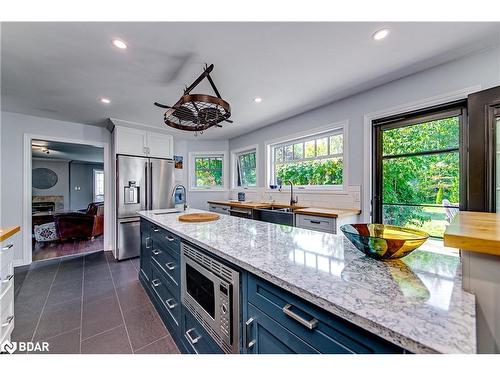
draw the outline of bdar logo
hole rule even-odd
[[[17,343],[15,342],[5,341],[0,347],[0,352],[8,352],[9,354],[13,354],[17,349]]]

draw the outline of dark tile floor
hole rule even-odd
[[[90,240],[69,240],[62,242],[58,241],[50,242],[34,242],[33,247],[32,260],[35,261],[56,258],[64,256],[81,254],[104,250],[103,239],[104,235],[102,235]]]
[[[35,262],[29,267],[16,268],[15,279],[15,327],[12,339],[16,341],[49,341],[51,353],[180,353],[138,280],[139,258],[117,262],[111,253],[100,251],[95,253],[45,261]]]

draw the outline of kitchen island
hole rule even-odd
[[[183,213],[204,212],[191,209],[181,213],[166,213],[162,211],[140,211],[143,251],[141,255],[141,268],[146,270],[140,277],[151,298],[150,284],[170,283],[169,279],[154,278],[162,262],[153,263],[152,271],[148,270],[150,253],[162,255],[157,245],[166,239],[167,253],[178,244],[187,243],[241,271],[241,286],[240,301],[243,311],[238,322],[241,339],[240,352],[248,353],[281,352],[347,352],[476,353],[476,319],[474,295],[463,290],[459,258],[417,250],[400,261],[382,262],[365,257],[342,236],[223,215],[217,221],[206,223],[181,223],[177,218]],[[169,263],[174,284],[180,282],[175,253]],[[170,288],[169,300],[172,311],[183,308],[175,300],[176,289]],[[182,320],[180,327],[186,327],[181,311],[171,315],[174,321]],[[183,332],[190,342],[197,341],[202,335],[193,338],[189,332]],[[299,307],[292,313],[286,309],[290,307]],[[148,272],[152,279],[147,281]],[[321,333],[315,336],[315,329]]]

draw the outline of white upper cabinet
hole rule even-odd
[[[133,128],[115,126],[114,133],[115,154],[122,154],[140,156],[173,159],[173,137],[167,134],[151,132]]]
[[[151,157],[162,158],[173,158],[173,136],[165,134],[148,132],[147,138],[148,144],[148,148],[149,154],[147,155]]]
[[[145,156],[147,155],[147,132],[140,130],[131,128],[119,127],[115,127],[114,131],[115,149],[116,154],[136,155]]]

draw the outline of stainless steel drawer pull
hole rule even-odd
[[[158,228],[153,228],[153,230],[152,228],[153,232],[158,232],[161,230]]]
[[[150,237],[146,237],[145,242],[145,243],[147,249],[151,248],[151,239]]]
[[[155,255],[155,256],[160,254],[162,252],[160,250],[156,249],[152,251],[152,254]]]
[[[287,305],[283,307],[283,311],[286,315],[295,320],[306,327],[311,330],[317,327],[318,321],[316,318],[314,318],[308,321],[292,311],[291,310],[292,306],[291,304],[287,304]]]
[[[175,299],[171,298],[165,301],[165,303],[169,309],[172,309],[176,307],[177,306],[177,302],[176,304]]]
[[[315,224],[321,224],[321,221],[315,220],[310,220],[310,223]]]
[[[153,282],[152,283],[153,287],[157,287],[161,285],[161,281],[160,283],[159,279],[155,279],[151,281]]]
[[[247,348],[251,348],[255,345],[256,341],[257,340],[250,340],[251,334],[251,327],[255,319],[252,317],[251,317],[245,322],[246,328],[246,339],[247,343],[246,344]]]
[[[195,332],[196,334],[195,328],[191,328],[185,332],[185,336],[188,341],[193,345],[195,345],[201,338],[200,334],[193,338],[191,335],[191,332]]]
[[[251,212],[247,211],[236,210],[234,209],[229,209],[229,212],[234,213],[240,214],[251,215]]]
[[[171,236],[166,236],[165,238],[170,242],[176,241],[175,240],[175,238]]]
[[[11,281],[14,276],[14,274],[10,274],[12,275],[8,275],[5,279],[0,282],[4,283],[7,283]]]
[[[167,268],[167,269],[172,271],[173,270],[176,268],[175,265],[175,263],[173,262],[168,262],[170,263],[166,263],[165,265]]]
[[[1,249],[4,251],[6,251],[12,248],[14,245],[12,242],[11,244],[7,245]]]
[[[6,327],[10,325],[10,324],[14,318],[14,315],[10,315],[6,320],[6,322],[2,324],[2,327]]]

